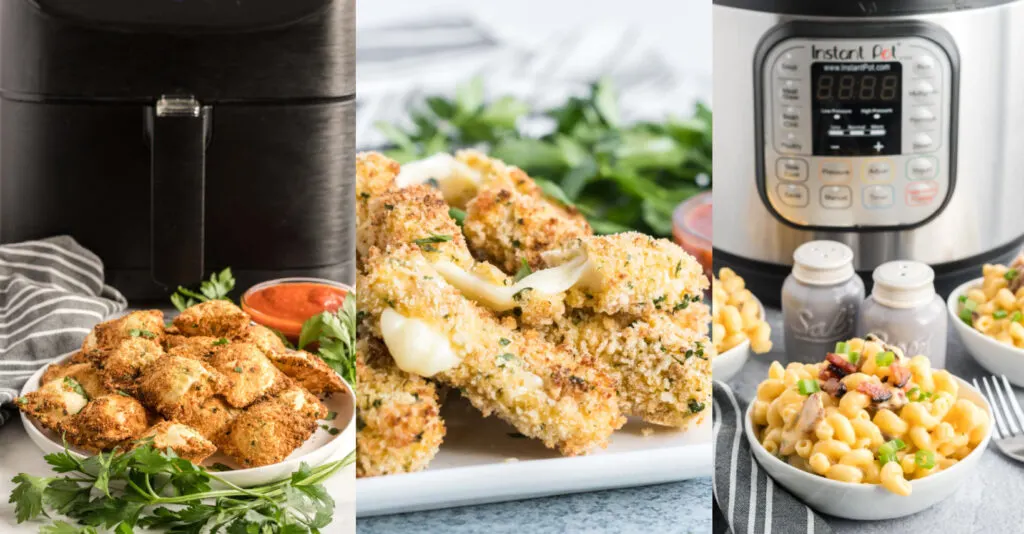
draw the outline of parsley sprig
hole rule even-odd
[[[199,303],[214,300],[231,300],[228,296],[235,286],[236,282],[230,268],[226,268],[219,273],[213,273],[208,281],[203,281],[200,285],[198,292],[181,286],[177,290],[171,297],[172,304],[180,311]]]
[[[312,468],[304,463],[290,478],[279,482],[243,489],[215,474],[178,457],[170,450],[162,453],[146,443],[131,451],[115,451],[81,459],[67,451],[46,455],[45,460],[58,475],[38,476],[22,473],[14,477],[15,488],[10,495],[18,523],[53,514],[62,514],[78,524],[56,521],[39,529],[46,534],[97,534],[102,527],[118,534],[132,534],[138,526],[177,534],[222,533],[296,534],[317,533],[331,523],[335,503],[321,483],[354,461],[354,453],[343,459]],[[213,489],[214,482],[224,489]]]
[[[356,382],[355,360],[356,356],[356,332],[357,314],[355,293],[349,292],[346,296],[342,307],[335,312],[323,312],[311,318],[304,323],[300,335],[298,347],[305,348],[315,343],[319,346],[317,353],[320,357],[350,384],[354,386]]]

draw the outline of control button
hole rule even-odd
[[[780,120],[781,124],[784,129],[796,129],[800,127],[801,109],[796,107],[788,106],[782,109],[780,116]]]
[[[928,180],[914,182],[906,186],[906,202],[907,206],[925,206],[931,204],[938,196],[939,187],[937,181]]]
[[[910,88],[909,93],[910,95],[920,101],[925,102],[930,101],[932,96],[937,93],[934,87],[931,83],[921,80],[923,81],[919,81]]]
[[[936,69],[936,63],[933,57],[924,53],[923,53],[917,57],[914,64],[914,71],[917,76],[934,76]]]
[[[794,184],[779,184],[777,190],[780,200],[786,205],[794,207],[806,207],[809,202],[809,192],[808,188],[802,185]]]
[[[931,179],[935,177],[937,173],[937,165],[933,158],[923,157],[917,157],[908,161],[907,168],[907,177],[912,180]]]
[[[892,169],[891,164],[887,161],[874,161],[866,164],[863,169],[863,180],[867,182],[877,183],[884,182],[890,182],[892,179]]]
[[[803,138],[793,133],[787,133],[780,142],[780,145],[784,152],[793,153],[799,153],[803,152],[804,146]]]
[[[798,77],[800,73],[800,64],[791,53],[785,53],[776,61],[776,69],[779,75],[786,77]]]
[[[925,133],[918,133],[913,138],[913,149],[918,152],[931,150],[934,146],[934,142],[931,136]]]
[[[819,176],[823,182],[848,182],[852,177],[853,172],[851,162],[843,161],[826,161],[821,164]]]
[[[863,189],[862,198],[864,207],[868,209],[882,209],[892,207],[894,200],[894,190],[892,186],[884,185],[873,185]]]
[[[820,201],[823,208],[830,209],[843,209],[851,207],[852,203],[852,190],[846,186],[823,186],[820,191]]]
[[[808,174],[808,169],[807,162],[803,160],[790,158],[779,158],[776,164],[776,175],[780,180],[795,181],[806,181]]]
[[[801,83],[794,80],[785,80],[780,84],[779,95],[780,100],[784,102],[799,102],[801,98]]]
[[[909,117],[912,124],[919,129],[926,130],[933,130],[937,125],[938,119],[928,106],[915,106],[911,112]]]

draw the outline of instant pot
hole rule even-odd
[[[981,263],[1008,262],[1024,244],[1024,66],[1024,1],[900,0],[874,2],[801,0],[713,0],[715,129],[714,133],[715,265],[732,267],[760,299],[777,305],[781,285],[791,268],[793,251],[804,242],[821,239],[840,241],[854,249],[856,271],[870,284],[870,272],[881,263],[901,259],[925,262],[935,269],[937,289],[944,294],[965,280],[979,276]]]
[[[194,285],[212,271],[232,267],[240,289],[269,278],[309,276],[352,282],[354,277],[354,0],[264,0],[228,1],[154,0],[1,0],[0,15],[0,241],[8,243],[68,233],[103,259],[107,281],[133,300],[164,299],[176,285]]]

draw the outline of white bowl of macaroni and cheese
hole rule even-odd
[[[761,304],[745,286],[744,280],[728,268],[721,268],[718,277],[713,278],[712,299],[712,339],[716,354],[713,360],[713,376],[716,380],[727,381],[740,371],[752,353],[765,353],[771,351],[770,328],[765,319],[765,311]]]
[[[1016,269],[1010,270],[1004,266],[985,265],[984,271],[986,276],[968,282],[955,289],[950,295],[947,301],[950,320],[964,345],[982,367],[996,375],[1005,375],[1010,382],[1019,387],[1024,387],[1024,268],[1018,274]],[[1012,291],[1007,275],[1022,276],[1022,286]]]
[[[770,477],[810,506],[823,513],[856,520],[890,519],[917,513],[948,497],[962,484],[979,460],[991,436],[991,409],[977,390],[945,370],[932,370],[926,356],[905,357],[899,350],[869,336],[838,344],[825,361],[813,364],[791,363],[784,368],[776,362],[769,368],[769,378],[762,382],[746,412],[745,429],[754,456]]]

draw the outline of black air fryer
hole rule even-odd
[[[264,279],[288,276],[317,276],[351,283],[354,277],[354,0],[0,0],[0,241],[7,243],[68,233],[105,260],[108,282],[135,300],[164,299],[176,285],[194,285],[211,271],[231,266],[242,289]]]

